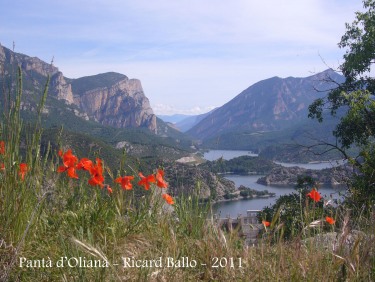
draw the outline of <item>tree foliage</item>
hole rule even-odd
[[[363,0],[364,12],[356,12],[356,18],[352,24],[346,24],[346,31],[338,45],[342,48],[346,49],[340,69],[345,77],[345,82],[339,85],[328,94],[326,98],[317,99],[309,108],[309,117],[316,118],[321,122],[323,119],[323,111],[330,110],[331,114],[335,115],[340,108],[346,111],[333,133],[338,142],[337,146],[346,157],[345,151],[352,146],[355,145],[360,148],[360,158],[353,162],[359,172],[358,176],[354,177],[352,185],[350,189],[351,198],[357,205],[369,207],[375,202],[375,158],[374,149],[375,145],[374,141],[375,131],[375,80],[374,76],[375,50],[375,0]]]
[[[259,216],[259,220],[261,221],[265,220],[273,223],[272,225],[281,227],[275,229],[274,233],[279,233],[275,237],[277,238],[281,237],[287,240],[295,238],[296,236],[311,235],[311,229],[307,234],[306,231],[310,229],[306,227],[313,221],[322,219],[324,214],[333,214],[333,207],[324,207],[322,200],[317,202],[315,202],[308,198],[308,194],[312,189],[316,189],[318,186],[318,182],[314,179],[308,176],[299,176],[295,188],[296,192],[280,196],[272,206],[268,206],[263,209]]]

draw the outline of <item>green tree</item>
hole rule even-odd
[[[356,12],[356,18],[352,24],[346,24],[346,31],[338,45],[346,50],[340,70],[345,77],[345,82],[339,85],[328,94],[326,98],[317,99],[309,108],[309,117],[316,118],[322,123],[323,117],[323,112],[328,109],[332,115],[336,115],[338,110],[341,109],[345,112],[333,133],[337,140],[337,147],[354,165],[358,171],[358,175],[354,177],[349,190],[349,202],[362,209],[371,207],[375,202],[375,146],[374,142],[375,130],[375,79],[373,76],[374,72],[375,54],[375,0],[363,0],[364,12]],[[359,158],[350,159],[346,153],[346,150],[354,145],[360,148]]]
[[[265,207],[260,214],[258,219],[261,221],[264,220],[271,222],[275,225],[282,227],[280,228],[276,228],[274,238],[282,238],[287,240],[295,238],[297,236],[304,236],[312,234],[310,229],[309,234],[303,234],[308,230],[307,226],[315,220],[322,218],[324,213],[323,206],[323,199],[315,203],[307,196],[312,189],[318,187],[318,183],[312,178],[308,176],[298,176],[297,183],[295,187],[296,192],[280,196],[276,201],[274,205]]]

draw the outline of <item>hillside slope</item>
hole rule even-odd
[[[302,120],[307,119],[308,107],[314,100],[326,94],[328,90],[334,86],[334,82],[329,82],[330,78],[334,81],[339,82],[343,79],[340,75],[331,70],[327,70],[323,72],[304,78],[299,78],[289,77],[284,79],[277,77],[270,78],[256,83],[245,90],[230,101],[210,114],[191,129],[187,133],[194,137],[202,140],[206,140],[230,132],[265,132],[281,130],[296,124]]]

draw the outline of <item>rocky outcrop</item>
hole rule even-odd
[[[125,77],[120,81],[107,87],[96,88],[85,91],[82,93],[75,93],[74,98],[74,103],[92,118],[100,123],[120,128],[129,127],[146,127],[156,133],[156,117],[153,113],[148,99],[144,94],[140,81],[136,79],[129,79]]]
[[[298,176],[310,176],[321,184],[325,184],[334,185],[344,184],[348,178],[351,172],[350,167],[346,166],[342,166],[334,168],[327,169],[317,170],[306,169],[298,167],[284,167],[280,166],[275,168],[267,175],[258,179],[257,183],[265,185],[296,185]]]
[[[221,177],[206,170],[193,166],[177,163],[169,164],[165,168],[166,175],[169,175],[169,189],[173,195],[179,196],[183,195],[187,196],[197,194],[201,199],[211,198],[215,200],[220,200],[224,199],[224,195],[235,192],[236,188],[234,182]]]
[[[71,84],[67,83],[62,73],[61,72],[57,72],[54,76],[51,77],[51,81],[50,82],[52,95],[56,97],[60,100],[64,100],[69,104],[74,104],[73,94]]]

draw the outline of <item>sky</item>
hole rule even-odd
[[[112,71],[124,74],[130,78],[139,79],[155,113],[164,115],[179,114],[201,114],[226,103],[254,83],[274,76],[285,77],[306,77],[330,68],[337,69],[345,52],[337,45],[345,31],[345,23],[351,23],[355,18],[355,11],[363,10],[361,0],[269,0],[265,1],[245,0],[132,0],[0,0],[0,44],[4,46],[15,51],[53,63],[67,78],[77,78]]]

